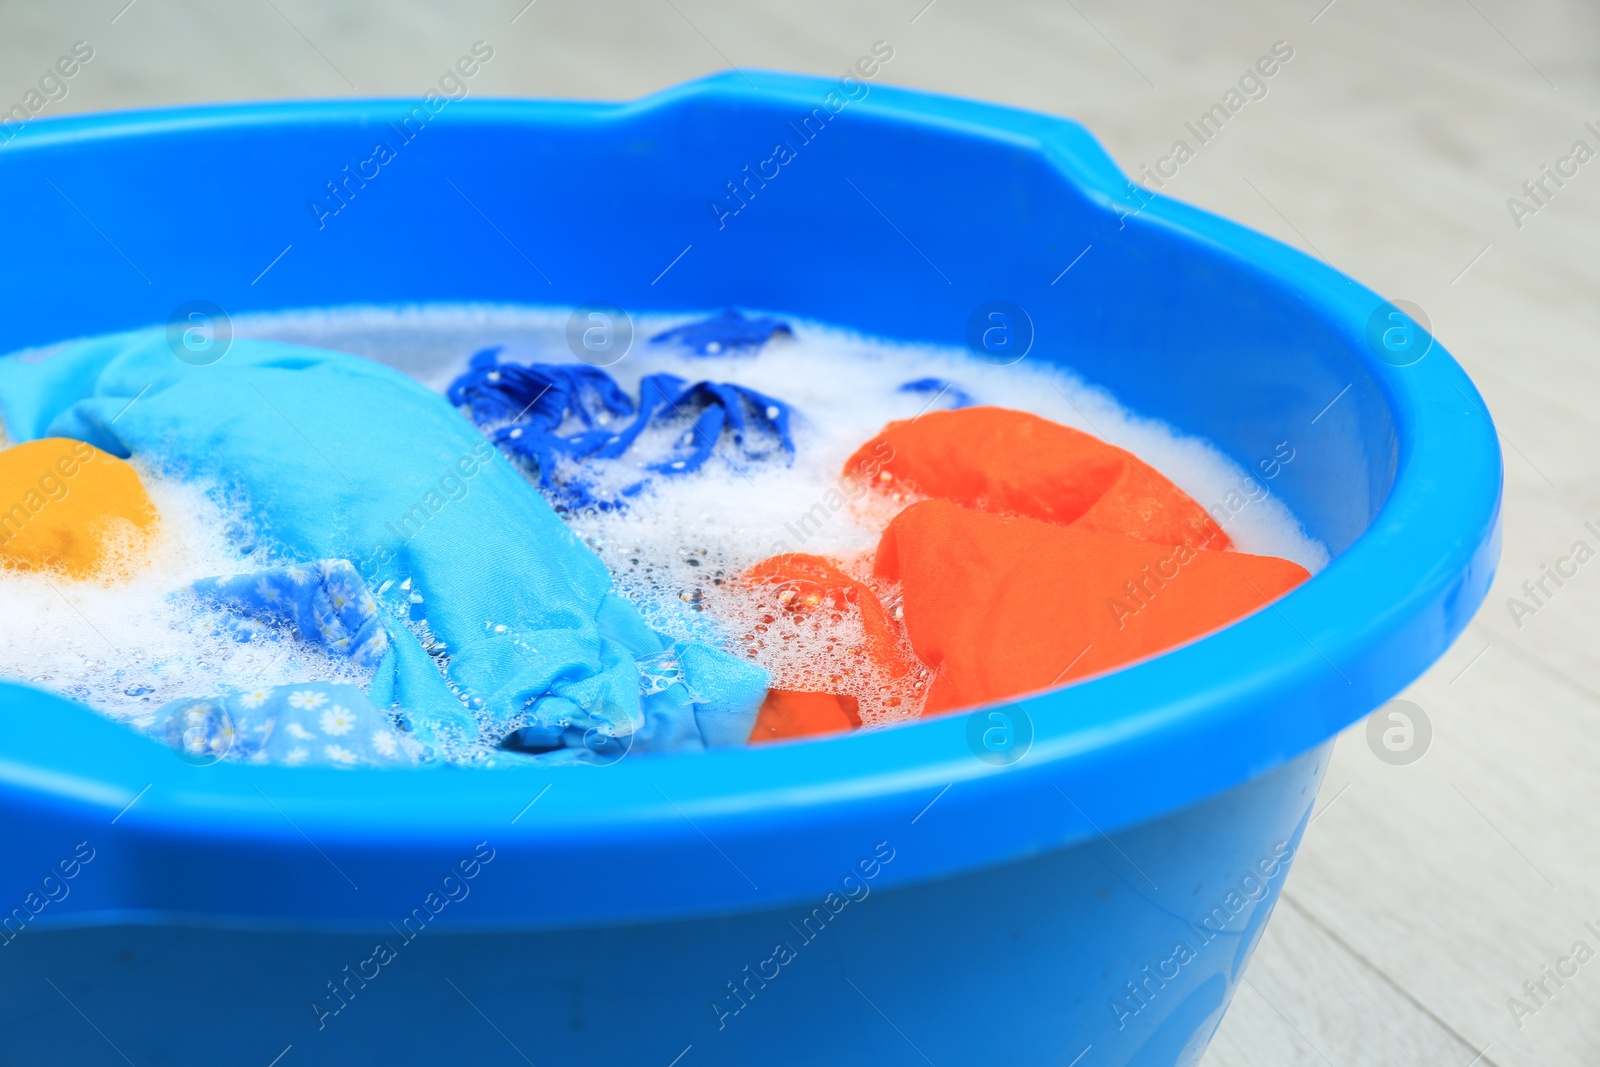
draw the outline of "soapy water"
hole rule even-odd
[[[753,461],[721,445],[703,469],[680,477],[651,479],[623,508],[564,511],[565,520],[602,560],[651,625],[670,636],[711,642],[770,670],[776,688],[854,695],[865,726],[913,718],[929,680],[925,671],[890,680],[864,654],[860,617],[841,605],[741,580],[749,568],[779,552],[830,556],[896,613],[896,590],[871,576],[871,553],[888,522],[910,499],[868,489],[865,479],[842,473],[846,460],[889,422],[965,401],[1024,410],[1094,434],[1141,457],[1214,514],[1240,551],[1280,556],[1316,572],[1328,563],[1328,553],[1265,486],[1207,442],[1124,410],[1113,397],[1057,368],[1027,362],[995,367],[958,348],[888,341],[786,316],[793,333],[778,332],[760,351],[703,356],[681,346],[649,344],[646,339],[701,315],[641,316],[630,352],[605,370],[632,396],[648,373],[736,384],[784,401],[794,409],[794,454]],[[312,680],[367,684],[368,673],[280,631],[241,644],[224,624],[224,616],[174,592],[196,578],[244,573],[273,563],[250,543],[248,517],[203,487],[177,482],[134,460],[161,517],[146,566],[130,569],[114,583],[70,582],[53,575],[0,570],[0,675],[25,680],[86,703],[113,718],[148,730],[166,701]],[[234,320],[235,336],[278,340],[349,352],[388,364],[442,394],[481,348],[502,345],[501,362],[578,364],[567,342],[569,310],[477,305],[431,305],[401,308],[358,307],[242,316]],[[603,490],[637,483],[683,429],[651,427],[621,460],[584,472]]]
[[[1024,410],[1099,436],[1149,462],[1217,517],[1240,551],[1288,558],[1315,573],[1328,563],[1328,553],[1262,483],[1205,441],[1128,412],[1112,396],[1057,368],[1027,362],[997,367],[955,347],[893,342],[787,316],[792,333],[777,332],[761,349],[708,358],[685,347],[644,340],[697,316],[640,316],[627,356],[604,369],[632,396],[645,375],[660,373],[736,384],[788,403],[794,410],[795,455],[750,463],[724,443],[704,469],[683,477],[653,480],[625,509],[584,509],[563,516],[606,564],[620,591],[635,602],[652,626],[672,636],[713,642],[772,671],[774,688],[834,692],[857,697],[864,725],[914,718],[928,680],[924,673],[894,682],[880,676],[861,651],[864,634],[855,613],[777,601],[775,589],[753,588],[739,577],[769,556],[793,551],[832,557],[894,609],[895,590],[870,576],[870,556],[885,525],[911,499],[868,490],[864,480],[842,472],[849,457],[888,423],[962,401]],[[569,311],[498,306],[433,305],[403,308],[347,308],[236,319],[235,333],[349,351],[386,363],[443,394],[481,347],[502,346],[500,362],[578,364],[568,344]],[[633,450],[608,467],[585,469],[602,490],[634,483],[682,430],[665,427],[647,430]]]
[[[201,577],[246,572],[268,564],[259,551],[243,551],[238,545],[250,542],[243,520],[204,487],[171,480],[136,459],[134,464],[161,518],[121,560],[113,560],[100,580],[73,581],[49,572],[0,571],[0,675],[26,681],[88,704],[112,718],[140,729],[156,728],[159,710],[171,700],[313,680],[366,684],[370,674],[287,633],[266,626],[247,642],[238,641],[224,613],[202,607],[180,591],[187,583]]]

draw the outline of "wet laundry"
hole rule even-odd
[[[765,672],[716,649],[686,647],[649,629],[629,602],[614,593],[606,567],[572,535],[535,489],[492,452],[476,469],[471,494],[433,504],[436,480],[468,462],[479,434],[445,399],[386,367],[353,356],[273,342],[236,340],[223,363],[198,367],[174,359],[160,330],[76,342],[39,363],[10,363],[0,384],[0,412],[14,438],[61,437],[84,441],[116,457],[142,456],[176,478],[218,485],[247,504],[263,538],[285,563],[348,559],[380,600],[406,582],[411,627],[396,628],[368,694],[378,708],[405,707],[422,741],[448,749],[480,752],[514,730],[532,726],[590,729],[631,738],[634,747],[717,744],[748,734],[765,688]],[[673,648],[684,662],[684,683],[665,692],[642,693],[636,660]],[[399,542],[387,525],[419,504],[429,500],[427,527]]]
[[[862,583],[817,582],[838,573],[833,560],[779,555],[750,570],[745,581],[787,580],[813,600],[832,596],[838,611],[855,612],[874,639],[865,643],[898,679],[932,673],[920,710],[924,717],[1037,691],[1124,665],[1202,636],[1270,603],[1309,577],[1307,570],[1286,560],[1231,551],[1231,542],[1199,505],[1141,459],[1091,436],[1022,411],[971,406],[892,423],[850,457],[846,472],[875,455],[882,462],[873,488],[905,505],[888,524],[872,557],[873,575],[894,598],[893,624],[876,592]],[[829,733],[849,728],[846,702],[856,698],[836,677],[830,689],[768,695],[752,742]],[[898,652],[902,634],[912,654]]]
[[[306,564],[295,564],[237,575],[196,580],[185,589],[202,604],[223,607],[236,616],[230,628],[238,641],[257,639],[286,628],[292,636],[346,658],[361,667],[376,669],[390,649],[390,638],[379,617],[376,602],[352,564],[346,560],[321,560]]]
[[[758,350],[776,335],[794,335],[791,326],[779,319],[767,316],[747,316],[735,309],[727,309],[716,315],[662,331],[651,338],[651,343],[657,345],[679,345],[697,356],[718,356]]]
[[[449,396],[506,453],[531,467],[550,500],[562,509],[621,507],[647,485],[651,478],[615,477],[616,463],[631,452],[648,429],[677,430],[663,453],[631,464],[654,475],[675,477],[699,471],[722,444],[743,462],[758,462],[794,452],[789,405],[745,387],[704,381],[691,384],[666,372],[643,378],[637,404],[602,369],[586,366],[501,363],[496,348],[475,354],[468,370],[450,386]]]
[[[138,565],[145,538],[157,520],[156,511],[135,470],[125,462],[82,441],[49,436],[0,449],[0,542],[0,566],[29,571],[50,571],[75,579],[109,579],[121,568]]]
[[[852,456],[852,464],[874,455],[884,444],[893,451],[875,484],[878,489],[946,500],[968,508],[1029,517],[1056,524],[1079,523],[1086,529],[1119,534],[1157,543],[1227,550],[1232,542],[1201,507],[1151,466],[1127,452],[1093,436],[1026,412],[982,406],[931,412],[916,419],[892,423]]]

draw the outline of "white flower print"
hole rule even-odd
[[[371,739],[373,749],[383,756],[390,758],[398,758],[398,744],[393,734],[382,730],[373,732]]]
[[[239,701],[242,706],[252,709],[258,707],[267,700],[270,694],[267,689],[260,689],[239,695]]]
[[[285,572],[286,577],[298,585],[302,585],[306,583],[311,575],[304,567],[297,565],[286,567]]]
[[[298,740],[310,740],[314,739],[315,735],[298,722],[290,722],[286,727],[286,732],[292,737]]]
[[[256,594],[264,601],[270,602],[276,600],[279,594],[278,591],[267,579],[263,578],[257,582],[256,589]]]
[[[308,751],[302,747],[296,747],[289,752],[283,761],[289,765],[297,765],[305,762],[309,755]]]
[[[327,710],[322,712],[320,719],[320,725],[323,732],[331,736],[340,736],[347,733],[354,727],[356,722],[355,717],[349,710],[339,705],[333,705]]]
[[[343,582],[330,582],[326,588],[328,599],[330,604],[336,612],[343,612],[355,599],[353,591]]]
[[[325,747],[327,757],[337,763],[345,765],[354,765],[357,761],[356,754],[336,744],[330,744]]]
[[[326,694],[311,690],[294,691],[290,696],[288,702],[291,707],[302,710],[313,710],[327,702],[328,698]]]

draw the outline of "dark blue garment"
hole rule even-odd
[[[741,457],[754,462],[769,459],[780,452],[792,455],[795,451],[790,429],[791,410],[786,404],[744,386],[703,381],[690,385],[672,374],[658,373],[641,380],[639,412],[634,423],[595,454],[600,459],[618,459],[648,427],[680,422],[687,425],[670,456],[649,465],[648,470],[671,476],[697,471],[713,453],[726,431]]]
[[[954,382],[935,377],[927,377],[907,382],[898,387],[898,392],[917,394],[931,394],[933,398],[929,401],[930,405],[940,399],[947,399],[949,409],[958,409],[973,406],[976,402],[975,398]]]
[[[668,454],[644,465],[653,474],[676,476],[699,470],[718,450],[726,435],[732,454],[752,463],[794,453],[789,405],[744,386],[704,381],[691,384],[665,372],[643,378],[637,406],[603,370],[587,366],[500,363],[495,347],[475,355],[468,370],[451,385],[448,396],[506,453],[536,468],[540,485],[560,508],[619,508],[649,482],[641,479],[607,495],[598,491],[591,473],[597,464],[622,459],[646,430],[680,424],[684,429]],[[625,427],[609,427],[615,416],[634,416]]]
[[[698,356],[719,356],[746,349],[759,348],[768,342],[774,334],[780,333],[792,336],[793,330],[788,324],[778,319],[764,316],[748,318],[736,310],[728,309],[715,316],[663,331],[650,339],[652,344],[678,343]]]
[[[536,467],[541,487],[559,503],[572,508],[599,505],[588,480],[564,474],[561,459],[586,459],[614,438],[616,432],[605,425],[613,419],[634,415],[634,403],[603,370],[585,365],[499,363],[499,346],[475,353],[468,369],[447,390],[451,403],[467,409],[473,422],[507,453]]]
[[[468,370],[449,387],[449,400],[457,407],[468,406],[474,423],[514,422],[555,432],[568,418],[577,418],[586,429],[594,429],[602,415],[626,416],[634,414],[633,402],[604,371],[588,365],[520,364],[499,362],[500,346],[483,349],[473,356]]]

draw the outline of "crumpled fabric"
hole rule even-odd
[[[498,346],[475,353],[468,368],[447,390],[451,403],[466,410],[472,420],[507,454],[522,460],[536,471],[541,488],[562,506],[577,508],[601,505],[591,480],[574,473],[566,462],[589,458],[614,439],[617,429],[610,424],[634,415],[635,403],[603,370],[585,365],[500,363]]]
[[[659,373],[643,378],[637,405],[603,370],[585,365],[501,363],[498,348],[481,350],[447,391],[451,402],[462,408],[503,452],[533,468],[544,491],[560,509],[619,508],[646,487],[649,477],[601,489],[605,465],[625,457],[649,428],[682,427],[666,454],[635,464],[655,475],[678,476],[698,471],[724,445],[746,463],[794,456],[790,406],[744,386],[703,381],[691,384],[671,374]]]
[[[818,691],[771,689],[762,705],[748,743],[756,745],[805,737],[816,737],[849,732],[862,726],[858,700],[855,696]]]
[[[233,576],[198,579],[184,589],[204,604],[221,607],[240,617],[231,630],[239,641],[250,640],[272,628],[288,628],[301,640],[346,658],[358,667],[376,669],[390,649],[390,638],[378,615],[377,604],[353,565],[348,560],[321,560],[308,564],[294,564]]]
[[[452,383],[447,394],[452,405],[469,408],[472,420],[479,425],[512,423],[553,433],[574,418],[588,431],[599,429],[612,417],[631,416],[635,410],[632,400],[604,370],[584,364],[518,364],[499,360],[503,345],[478,350],[469,361],[469,368]],[[601,437],[608,440],[612,433],[606,431]]]
[[[183,759],[200,764],[222,761],[347,768],[360,766],[407,767],[433,756],[427,748],[397,730],[387,714],[375,707],[364,692],[353,685],[317,682],[268,687],[210,698],[174,700],[163,707],[157,718],[160,735]]]
[[[1231,548],[1231,540],[1202,507],[1159,472],[1125,450],[1093,436],[1029,413],[990,406],[931,412],[915,419],[892,422],[853,455],[845,470],[892,449],[873,488],[946,500],[968,508],[1029,517],[1056,524],[1078,523],[1084,528],[1167,545],[1181,544],[1219,550]]]
[[[747,317],[735,309],[727,309],[714,316],[660,332],[651,338],[651,344],[678,344],[697,356],[720,356],[760,348],[778,333],[792,336],[793,330],[787,323],[775,318],[762,316]]]
[[[1190,641],[1264,607],[1310,577],[1301,566],[1281,558],[1160,544],[1093,529],[1080,522],[1058,525],[1029,518],[985,513],[941,500],[923,500],[904,509],[889,524],[874,556],[875,574],[900,586],[906,632],[919,659],[935,672],[922,713],[930,716],[1047,688],[1121,666]]]
[[[419,741],[459,752],[528,725],[573,726],[630,738],[637,749],[729,743],[747,735],[765,688],[765,672],[712,648],[669,640],[649,629],[633,605],[614,592],[604,564],[572,534],[539,493],[443,398],[393,370],[355,356],[274,342],[237,338],[221,362],[199,367],[175,358],[159,329],[75,342],[40,362],[0,361],[0,412],[13,439],[59,436],[83,440],[119,457],[141,456],[172,475],[214,484],[221,496],[245,506],[264,545],[284,562],[347,558],[379,598],[404,596],[434,655],[410,632],[395,632],[368,691],[374,706],[406,709]],[[682,684],[643,694],[637,660],[669,650],[684,663]]]
[[[746,572],[745,582],[791,580],[797,592],[845,612],[858,611],[872,656],[894,665],[889,677],[905,677],[911,663],[893,651],[902,632],[917,664],[933,672],[921,714],[934,715],[1036,691],[1115,668],[1190,641],[1263,607],[1310,577],[1304,568],[1287,560],[1226,550],[1232,543],[1197,503],[1152,468],[1124,450],[1029,413],[976,406],[891,423],[846,462],[846,474],[878,459],[882,468],[870,485],[907,503],[885,529],[872,559],[874,577],[898,599],[890,612],[866,584],[846,579],[828,559],[788,555],[773,557]],[[753,742],[823,734],[850,728],[850,695],[842,685],[826,693],[773,689],[758,718]]]
[[[760,709],[749,743],[756,744],[799,736],[812,736],[847,731],[862,725],[858,697],[872,690],[892,689],[919,665],[899,635],[898,628],[872,588],[848,575],[831,560],[811,554],[787,553],[766,559],[744,573],[740,583],[763,592],[763,603],[770,604],[773,628],[787,636],[790,625],[798,626],[815,615],[838,619],[851,615],[861,628],[861,640],[838,649],[827,661],[790,678],[779,672]],[[750,637],[757,648],[765,646],[766,635],[778,636],[764,626]]]
[[[669,476],[696,472],[713,455],[726,432],[741,458],[758,463],[783,454],[794,455],[795,447],[791,431],[792,412],[788,405],[748,387],[704,381],[690,384],[672,374],[657,373],[641,380],[638,418],[611,443],[597,453],[598,458],[619,458],[649,426],[688,424],[669,455],[648,465],[649,470]]]

